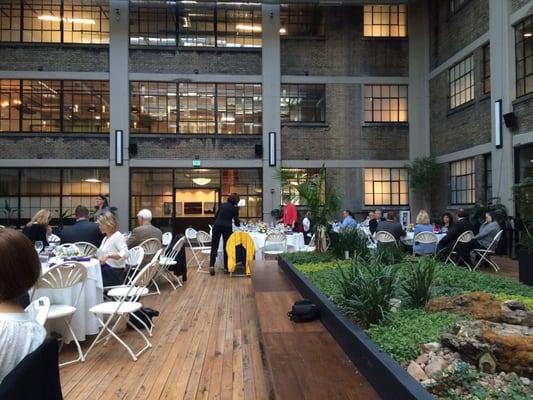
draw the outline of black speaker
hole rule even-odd
[[[261,157],[263,153],[263,148],[262,144],[255,144],[255,154],[257,157]]]
[[[129,157],[131,158],[137,156],[138,152],[138,147],[136,143],[133,143],[129,144]]]
[[[517,118],[514,112],[510,112],[503,115],[504,122],[506,127],[509,128],[516,128],[517,126]]]

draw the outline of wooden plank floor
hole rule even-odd
[[[288,319],[287,314],[295,301],[302,298],[274,261],[257,263],[253,276],[255,296],[264,344],[264,351],[270,371],[275,397],[281,399],[329,400],[338,399],[359,399],[372,400],[380,398],[364,376],[363,377],[320,321],[297,324]]]
[[[206,274],[197,274],[191,270],[188,280],[183,288],[173,291],[165,284],[162,295],[145,297],[144,304],[160,311],[151,341],[154,347],[141,355],[137,362],[133,362],[126,350],[112,338],[107,345],[99,345],[90,353],[87,362],[61,367],[61,381],[64,399],[271,399],[271,384],[261,351],[260,334],[251,278],[231,279],[221,273],[212,278]],[[122,338],[136,350],[143,344],[135,331],[127,330],[122,333]],[[61,362],[75,357],[74,347],[70,344],[60,355]],[[85,350],[92,340],[82,343]]]

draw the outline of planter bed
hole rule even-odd
[[[386,399],[432,399],[430,393],[409,375],[406,370],[393,360],[385,353],[381,351],[365,332],[358,327],[350,320],[296,268],[293,264],[281,257],[278,262],[280,266],[287,274],[290,280],[303,296],[309,299],[319,307],[323,323],[353,362],[381,396]]]

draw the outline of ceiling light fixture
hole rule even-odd
[[[236,30],[238,30],[248,32],[261,32],[262,29],[261,26],[257,26],[245,24],[238,24],[235,26]]]
[[[211,181],[211,179],[209,178],[204,178],[198,177],[192,179],[192,182],[200,186],[204,186],[210,183]]]
[[[95,20],[91,19],[77,18],[72,18],[64,17],[65,18],[62,18],[63,22],[75,23],[86,24],[94,25],[96,23]],[[51,15],[43,15],[38,17],[39,20],[46,21],[58,22],[62,19],[59,17]]]
[[[533,33],[531,32],[526,32],[522,35],[524,36],[522,37],[529,38],[533,36]]]

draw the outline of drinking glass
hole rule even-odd
[[[43,250],[43,242],[41,241],[36,241],[34,244],[35,250],[36,250],[38,254],[39,253]]]

